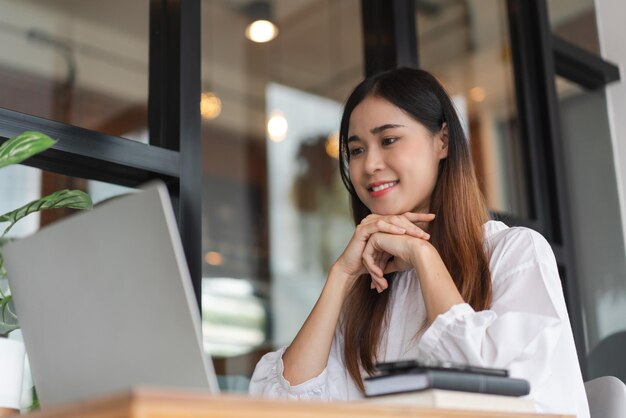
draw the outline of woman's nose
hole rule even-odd
[[[367,173],[368,174],[372,174],[378,171],[383,169],[385,165],[383,157],[378,149],[369,149],[365,157],[365,163],[364,167]]]

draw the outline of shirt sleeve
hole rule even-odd
[[[502,248],[496,249],[492,255],[493,302],[490,309],[477,312],[467,303],[455,305],[445,313],[437,317],[423,335],[418,345],[420,355],[427,359],[465,363],[475,365],[510,369],[511,376],[527,378],[534,387],[538,387],[552,374],[549,365],[562,332],[569,324],[557,267],[550,246],[541,235],[531,230],[518,228],[513,237],[505,242]]]
[[[268,353],[259,361],[252,376],[249,388],[250,394],[274,399],[319,400],[327,401],[347,398],[348,384],[343,358],[343,339],[341,333],[337,331],[333,339],[326,368],[317,376],[297,385],[292,385],[283,377],[284,366],[282,357],[287,347],[283,347],[276,351]]]

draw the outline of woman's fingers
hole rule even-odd
[[[381,218],[386,218],[394,216],[402,216],[408,218],[412,222],[430,222],[436,218],[435,214],[431,213],[422,213],[410,212],[406,212],[399,215],[383,215],[371,214],[362,220],[365,222],[369,222],[374,221]]]
[[[359,226],[364,234],[366,239],[372,234],[376,232],[384,232],[396,234],[407,234],[422,239],[428,240],[431,236],[421,227],[425,227],[427,223],[433,220],[435,216],[434,214],[425,214],[408,212],[400,215],[368,215]]]
[[[408,270],[412,268],[411,264],[397,257],[395,257],[386,264],[384,268],[384,273],[386,274],[399,271],[404,271]]]
[[[377,233],[383,233],[395,235],[408,235],[419,239],[430,240],[430,235],[423,228],[435,218],[435,214],[428,214],[408,212],[400,215],[380,215],[372,214],[363,219],[357,227],[354,238],[363,246],[361,257],[362,268],[371,274],[372,279],[371,288],[376,289],[379,293],[388,288],[388,284],[384,276],[385,272],[403,270],[409,268],[406,263],[393,261],[390,264],[391,254],[373,247],[370,237]],[[356,246],[354,250],[359,251]]]
[[[416,237],[428,239],[430,238],[429,234],[425,231],[429,223],[435,219],[435,214],[430,213],[428,214],[416,213],[410,212],[406,212],[401,216],[412,224],[414,227],[413,231],[419,230],[422,233]],[[425,233],[426,237],[423,236]]]
[[[369,272],[372,279],[372,283],[379,293],[388,288],[388,283],[384,276],[384,271],[383,273],[384,266],[389,258],[384,252],[378,251],[374,248],[371,242],[368,242],[362,256],[364,265],[368,272]]]
[[[414,222],[429,222],[435,219],[435,214],[431,213],[422,213],[410,212],[406,212],[401,216],[404,216]]]
[[[388,287],[388,283],[384,276],[380,276],[374,275],[370,271],[370,276],[375,289],[380,293]],[[374,260],[375,264],[379,269],[381,273],[389,258],[387,254],[383,252],[377,251],[374,255]]]
[[[392,234],[401,235],[406,233],[406,227],[394,224],[387,221],[383,219],[377,219],[377,220],[360,224],[357,228],[362,235],[365,240],[366,240],[373,234],[377,232],[384,232]]]
[[[379,293],[380,293],[387,289],[388,285],[387,280],[383,278],[383,279],[379,281],[372,278],[371,284],[370,288],[373,290],[374,289]]]
[[[363,263],[368,272],[369,272],[375,280],[383,276],[383,271],[378,265],[376,258],[380,254],[373,247],[369,242],[365,248],[363,252],[362,257]]]
[[[417,238],[428,240],[430,237],[430,235],[420,227],[411,221],[408,217],[404,215],[394,216],[390,218],[390,222],[394,224],[402,227],[406,229],[406,234],[410,235]]]
[[[386,283],[386,279],[384,277],[382,273],[382,270],[376,266],[372,266],[371,264],[366,267],[371,277],[373,282],[378,286],[382,288],[386,288],[387,287]]]

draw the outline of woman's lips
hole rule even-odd
[[[389,182],[385,182],[377,183],[368,187],[369,194],[373,197],[379,197],[391,191],[398,183],[398,181],[393,181]]]

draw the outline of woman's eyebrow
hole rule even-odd
[[[386,124],[374,128],[369,131],[373,134],[377,134],[386,130],[389,129],[404,127],[406,127],[404,125],[396,124]]]
[[[377,134],[384,131],[389,129],[405,127],[404,125],[398,124],[385,124],[380,126],[379,126],[372,129],[369,131],[373,134]],[[348,143],[360,140],[360,138],[356,135],[352,135],[347,139],[347,143]]]

